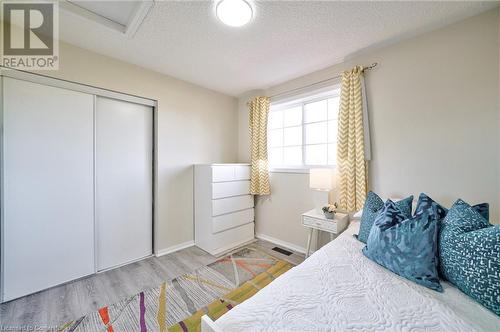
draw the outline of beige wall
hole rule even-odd
[[[192,164],[212,162],[234,162],[237,158],[237,99],[126,63],[63,43],[60,44],[60,71],[46,72],[42,74],[158,100],[158,191],[157,204],[158,208],[157,249],[164,250],[193,240],[193,197]]]
[[[366,80],[371,126],[373,160],[370,167],[370,188],[385,197],[425,193],[448,206],[459,197],[471,202],[490,202],[493,222],[500,223],[500,197],[499,78],[499,9],[491,11],[430,33],[362,55],[345,62],[268,89],[266,93],[271,95],[334,76],[343,70],[357,64],[366,65],[377,61],[380,66],[366,74]],[[303,247],[306,242],[306,230],[300,226],[300,214],[313,206],[311,192],[307,189],[308,175],[273,173],[271,177],[272,196],[258,199],[256,214],[256,232]],[[239,117],[248,116],[240,110]],[[245,155],[240,151],[240,158]]]

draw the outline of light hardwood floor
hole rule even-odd
[[[84,278],[9,302],[0,305],[0,331],[35,331],[52,329],[68,321],[76,319],[88,313],[93,312],[106,305],[110,305],[144,290],[155,287],[164,281],[173,279],[183,274],[193,271],[202,266],[212,264],[217,258],[196,247],[190,247],[165,256],[148,258],[125,266]],[[278,258],[289,261],[297,265],[305,259],[303,254],[294,253],[289,257],[272,250],[276,245],[266,241],[259,240],[248,246],[255,246]]]

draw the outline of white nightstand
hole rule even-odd
[[[301,215],[302,225],[309,228],[309,232],[307,244],[306,259],[309,255],[312,237],[314,231],[318,232],[317,233],[317,239],[319,239],[319,231],[322,231],[330,233],[330,239],[333,240],[335,236],[339,234],[347,228],[349,220],[348,214],[336,213],[334,219],[327,219],[322,213],[318,213],[315,208]]]

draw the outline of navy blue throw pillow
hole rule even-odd
[[[418,201],[416,206],[415,215],[420,214],[427,210],[431,210],[432,211],[433,206],[434,207],[437,214],[437,219],[439,220],[443,219],[446,215],[448,211],[448,209],[447,209],[435,201],[427,195],[425,193],[421,193],[419,196]]]
[[[361,242],[366,243],[376,217],[381,211],[384,206],[384,202],[378,195],[371,191],[367,195],[363,209],[362,217],[361,218],[359,232],[357,237]],[[413,196],[410,196],[402,200],[395,202],[396,206],[400,209],[407,218],[411,218],[412,208]]]
[[[477,210],[477,205],[473,207],[459,199],[452,207],[442,222],[439,238],[440,271],[442,276],[466,294],[496,314],[500,316],[500,226],[494,226],[489,223],[484,216],[484,208],[481,213]]]
[[[440,220],[444,218],[448,212],[448,209],[447,209],[435,201],[424,193],[420,193],[416,208],[415,214],[421,213],[423,210],[428,209],[433,206],[437,207],[435,208],[438,215],[438,219]],[[489,203],[480,203],[471,207],[475,210],[480,214],[489,222]],[[463,204],[463,203],[467,204],[463,200],[459,199],[455,204]]]
[[[437,223],[438,213],[435,205],[423,210],[410,219],[402,212],[394,202],[388,200],[384,205],[383,209],[376,219],[368,238],[367,244],[363,250],[365,256],[395,273],[407,279],[434,290],[442,292],[442,287],[439,282],[437,266],[438,261],[437,248],[437,233],[438,227]]]

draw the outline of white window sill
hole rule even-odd
[[[285,168],[273,168],[268,170],[271,173],[288,173],[305,174],[309,174],[309,168],[299,168],[295,169]]]
[[[294,168],[269,168],[269,172],[272,173],[283,173],[302,174],[309,174],[311,168],[329,168],[334,169],[337,167],[330,165],[328,166],[310,166]]]

